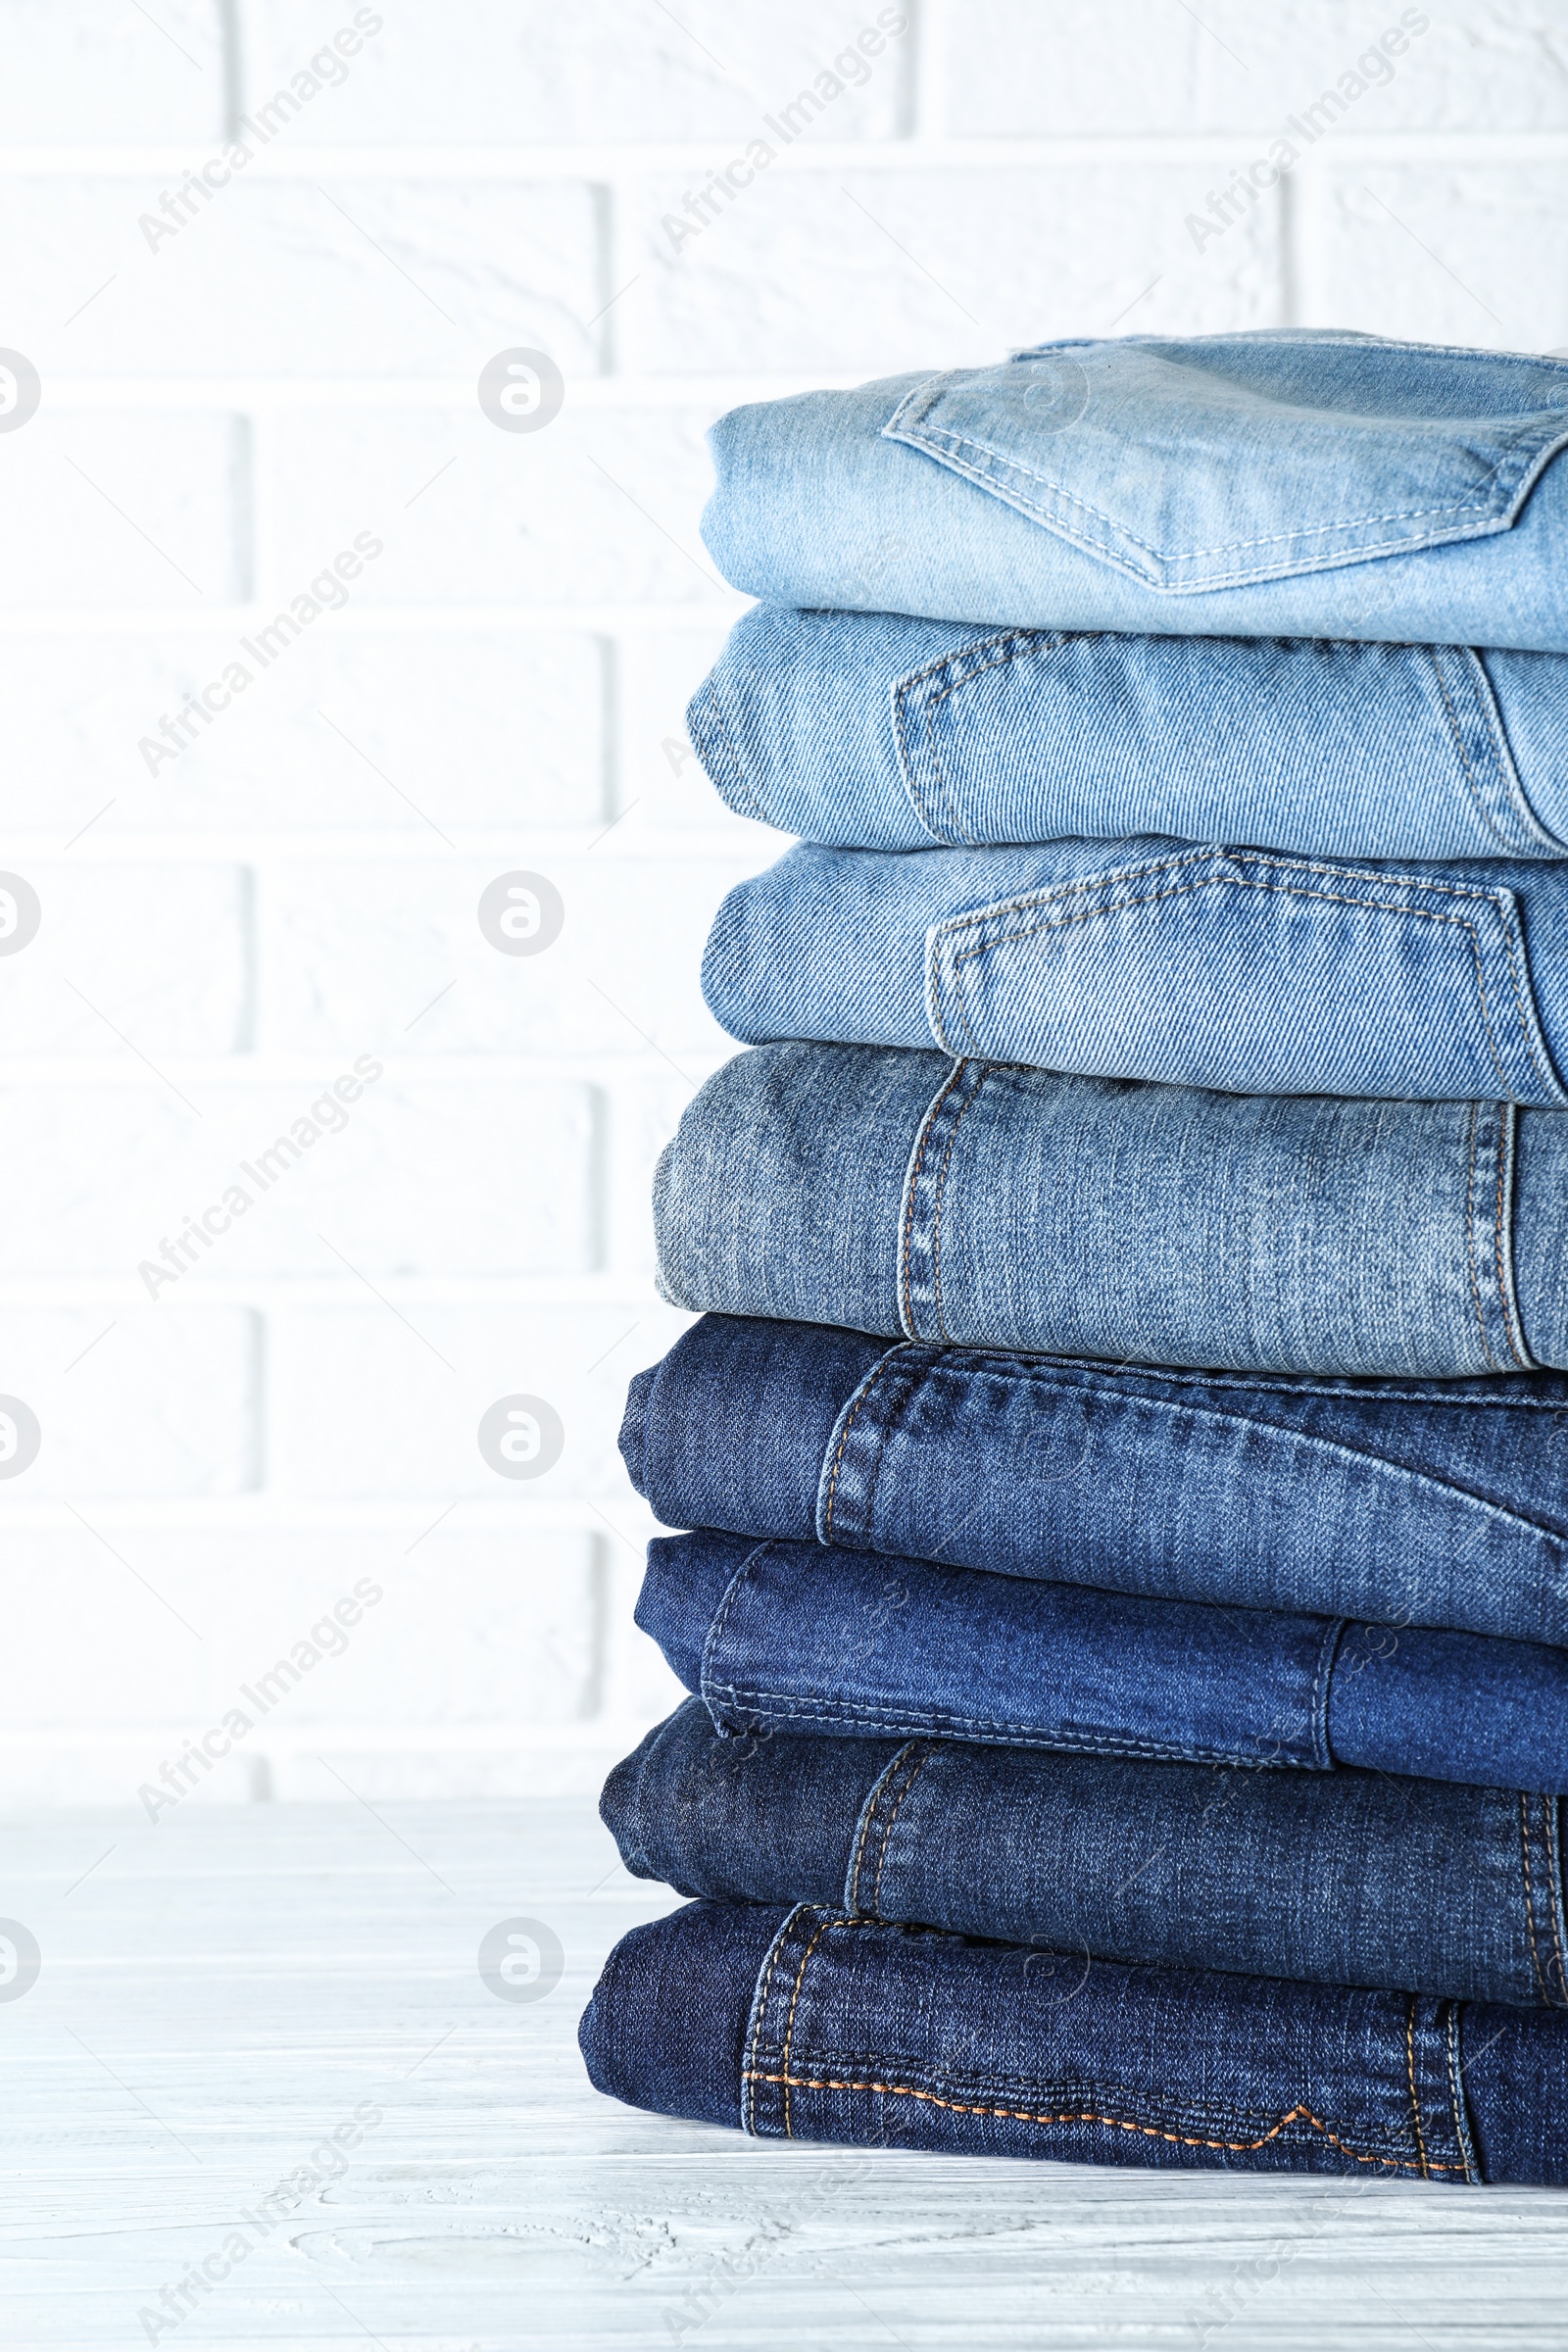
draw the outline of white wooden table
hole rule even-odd
[[[783,2146],[642,2116],[596,2096],[575,2052],[575,2023],[610,1942],[672,1898],[626,1878],[586,1801],[525,1806],[183,1809],[152,1827],[138,1814],[46,1814],[0,1823],[0,1908],[37,1936],[44,1967],[30,1991],[0,2006],[5,2149],[0,2239],[0,2338],[6,2346],[412,2346],[467,2352],[525,2346],[963,2347],[1137,2346],[1486,2348],[1568,2343],[1568,2194],[1127,2172]],[[475,1959],[485,1930],[515,1914],[545,1921],[565,1947],[565,1976],[547,1997],[515,2004],[485,1988]],[[269,2229],[258,2203],[367,2103],[380,2115],[335,2178],[296,2180]],[[213,2257],[234,2267],[173,2325],[158,2293]]]

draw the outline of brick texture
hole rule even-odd
[[[0,700],[8,719],[0,868],[37,893],[38,934],[0,965],[0,1391],[37,1420],[37,1458],[0,1481],[0,1799],[124,1800],[170,1769],[179,1804],[587,1788],[674,1691],[630,1616],[648,1521],[614,1449],[624,1385],[682,1326],[655,1296],[647,1195],[654,1160],[695,1086],[728,1051],[697,987],[704,932],[721,894],[781,845],[720,808],[685,742],[684,706],[738,607],[702,549],[706,425],[734,402],[859,376],[962,365],[1052,335],[1322,324],[1529,349],[1567,345],[1568,23],[1552,0],[1468,0],[1443,17],[1378,0],[912,0],[902,10],[859,0],[610,0],[576,13],[522,0],[394,11],[344,0],[162,0],[156,9],[12,0],[0,107],[6,342],[40,371],[38,415],[0,439]],[[502,1478],[479,1449],[480,1416],[516,1394],[544,1396],[563,1422],[561,1458],[536,1481]],[[563,411],[543,432],[500,432],[475,397],[488,360],[542,349],[562,374]],[[544,954],[505,956],[479,925],[482,891],[514,872],[544,875],[565,915]],[[1325,118],[1281,187],[1218,235],[1194,235],[1192,216],[1314,105]],[[225,1758],[181,1780],[173,1761],[281,1660],[296,1660]],[[378,1592],[340,1643],[330,1612],[361,1585]],[[725,196],[715,175],[751,151],[755,172]]]

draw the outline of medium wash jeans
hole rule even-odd
[[[933,1741],[808,1737],[721,1738],[692,1698],[610,1774],[600,1806],[628,1871],[692,1895],[777,1905],[805,1901],[862,1915],[1153,1967],[1201,1968],[1540,2007],[1567,2008],[1561,1799],[1344,1770],[1317,1777]]]
[[[655,1202],[662,1295],[684,1308],[829,1324],[898,1338],[1186,1366],[1442,1378],[1568,1364],[1568,1117],[1488,1102],[1439,1103],[1263,1098],[1042,1072],[900,1050],[787,1043],[745,1053],[710,1077],[688,1107],[656,1174]]]
[[[1568,2182],[1568,2018],[1549,2012],[1239,1975],[1155,1969],[988,1942],[849,1915],[835,1907],[700,1903],[634,1930],[612,1952],[578,2032],[589,2076],[599,2090],[646,2109],[774,2137],[1126,2165],[1561,2185]]]
[[[1557,1794],[1568,1790],[1568,1649],[1481,1636],[1160,1599],[777,1541],[760,1543],[706,1531],[652,1542],[635,1618],[722,1733],[815,1732],[881,1738],[935,1738],[1091,1754],[1324,1772],[1341,1764],[1465,1785]]]
[[[976,627],[904,617],[758,606],[742,617],[687,712],[692,743],[730,808],[814,843],[887,851],[1150,835],[1355,858],[1556,858],[1568,853],[1568,664],[1553,655],[1314,639],[1170,637]]]
[[[665,1526],[797,1541],[1167,1598],[1444,1628],[1568,1646],[1568,1379],[1541,1373],[1455,1383],[1169,1372],[872,1338],[809,1324],[706,1315],[630,1387],[620,1445],[632,1481]]]
[[[1568,861],[1471,861],[1432,867],[1346,864],[1146,838],[1108,845],[1068,841],[1033,848],[879,853],[801,846],[728,894],[713,922],[703,966],[703,993],[717,1021],[744,1043],[801,1040],[927,1049],[1091,1076],[1132,1078],[1255,1095],[1321,1095],[1457,1102],[1494,1099],[1561,1111],[1568,1103],[1558,1069],[1568,1069]]]
[[[992,368],[915,374],[739,408],[709,435],[718,481],[702,528],[717,566],[736,587],[765,602],[1015,626],[1214,636],[1300,636],[1568,652],[1568,474],[1554,459],[1568,441],[1568,365],[1562,359],[1396,343],[1341,331],[1292,329],[1182,339],[1140,336],[1045,344]]]

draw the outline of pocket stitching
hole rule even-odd
[[[1392,912],[1462,928],[1469,937],[1489,1052],[1501,1093],[1508,1095],[1486,988],[1478,926],[1464,915],[1311,889],[1293,881],[1254,880],[1241,873],[1232,876],[1214,875],[1131,898],[1111,901],[954,954],[950,962],[959,1009],[976,1057],[980,1054],[958,974],[961,966],[989,955],[993,950],[1107,915],[1212,889],[1251,889],[1346,905],[1355,909]],[[1529,1028],[1508,918],[1497,909],[1525,1054],[1558,1107],[1564,1105],[1564,1091],[1555,1074],[1544,1066]],[[950,925],[934,927],[938,955],[943,936],[993,918],[999,908],[956,918]],[[1496,906],[1496,894],[1447,884],[1422,883],[1416,887],[1444,892],[1451,897],[1484,900]],[[1304,872],[1331,874],[1338,869],[1308,865]],[[1028,898],[1012,904],[1020,910],[1032,902]],[[1133,870],[1134,874],[1158,871],[1155,866]],[[1038,894],[1036,905],[1051,894]]]

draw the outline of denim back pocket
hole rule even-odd
[[[884,436],[922,452],[1099,560],[1159,593],[1188,594],[1295,575],[1490,534],[1511,526],[1544,466],[1568,440],[1568,364],[1548,358],[1399,344],[1339,332],[1289,331],[1208,337],[1064,341],[1018,354],[1003,366],[930,377],[906,394],[883,428]]]
[[[927,1009],[933,1036],[949,1053],[1092,1076],[1144,1079],[1260,1095],[1316,1095],[1457,1102],[1494,1100],[1562,1110],[1568,1102],[1548,1054],[1531,988],[1514,894],[1266,855],[1205,848],[1013,898],[932,926],[927,943]]]

